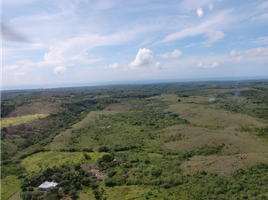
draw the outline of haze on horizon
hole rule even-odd
[[[43,85],[59,85],[70,84],[74,86],[85,83],[143,80],[161,80],[191,78],[228,77],[268,76],[268,1],[260,0],[253,1],[209,0],[158,1],[116,0],[109,1],[73,0],[43,1],[39,0],[2,0],[2,86],[11,88],[16,86]]]

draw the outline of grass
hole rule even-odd
[[[196,96],[184,97],[178,97],[178,95],[172,94],[162,94],[162,95],[151,97],[146,99],[154,99],[158,100],[165,101],[173,103],[178,103],[178,99],[182,100],[181,101],[180,103],[200,103],[207,102],[209,101],[209,97]]]
[[[180,117],[189,121],[190,123],[203,126],[216,126],[237,128],[239,125],[252,123],[261,126],[265,124],[261,121],[257,120],[256,118],[241,114],[233,113],[232,113],[228,111],[218,109],[214,109],[213,106],[209,106],[190,104],[185,104],[181,103],[181,104],[177,103],[179,104],[174,104],[169,107],[166,111],[169,111],[174,113],[179,114]]]
[[[8,199],[11,196],[17,191],[20,189],[20,180],[16,177],[18,176],[8,176],[2,179],[1,180],[1,199],[4,200]]]
[[[28,173],[35,172],[37,172],[48,167],[58,166],[63,164],[72,165],[79,163],[83,164],[85,163],[89,164],[94,163],[96,163],[98,158],[102,157],[105,153],[98,153],[94,152],[90,153],[86,153],[91,156],[91,160],[86,160],[84,157],[82,152],[75,152],[69,153],[71,152],[48,151],[50,152],[41,152],[28,157],[22,160],[21,164],[23,165]]]
[[[14,117],[6,118],[2,118],[1,122],[1,126],[2,128],[4,127],[8,127],[10,125],[18,125],[24,123],[28,123],[26,122],[32,121],[39,118],[44,118],[48,116],[48,114],[36,114],[32,115],[27,115]]]
[[[82,120],[72,126],[72,129],[69,129],[61,133],[57,136],[54,139],[52,143],[50,143],[50,149],[54,150],[57,149],[65,147],[68,141],[70,140],[72,131],[75,130],[91,125],[93,125],[97,123],[100,115],[114,115],[120,113],[125,112],[129,110],[134,107],[135,107],[135,103],[134,105],[132,105],[129,103],[121,102],[123,103],[116,103],[112,104],[107,107],[102,111],[92,111]],[[86,147],[88,146],[86,145],[85,145]]]
[[[20,196],[21,190],[18,191],[7,200],[22,200],[22,198]]]

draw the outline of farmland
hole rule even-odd
[[[204,199],[268,199],[267,183],[268,161],[268,111],[267,91],[268,81],[256,81],[224,82],[201,82],[143,85],[129,85],[94,87],[51,89],[39,91],[13,91],[5,92],[2,99],[2,116],[8,126],[2,125],[1,136],[2,152],[2,199],[26,198],[53,199],[68,199]],[[60,183],[62,190],[60,194],[54,192],[41,194],[34,190],[42,180],[52,180]],[[71,175],[74,171],[78,176]],[[48,109],[42,109],[44,104]]]

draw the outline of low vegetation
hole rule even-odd
[[[21,199],[25,200],[42,199],[109,199],[113,200],[126,199],[268,199],[267,182],[268,178],[267,137],[268,81],[262,81],[170,83],[166,84],[106,86],[98,87],[65,88],[40,90],[2,91],[1,110],[1,199]],[[36,188],[45,181],[53,181],[60,184],[44,192]]]

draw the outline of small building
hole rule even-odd
[[[58,185],[58,183],[52,182],[47,182],[47,181],[43,183],[39,186],[38,187],[39,190],[48,190],[46,189],[50,188],[54,187]]]

